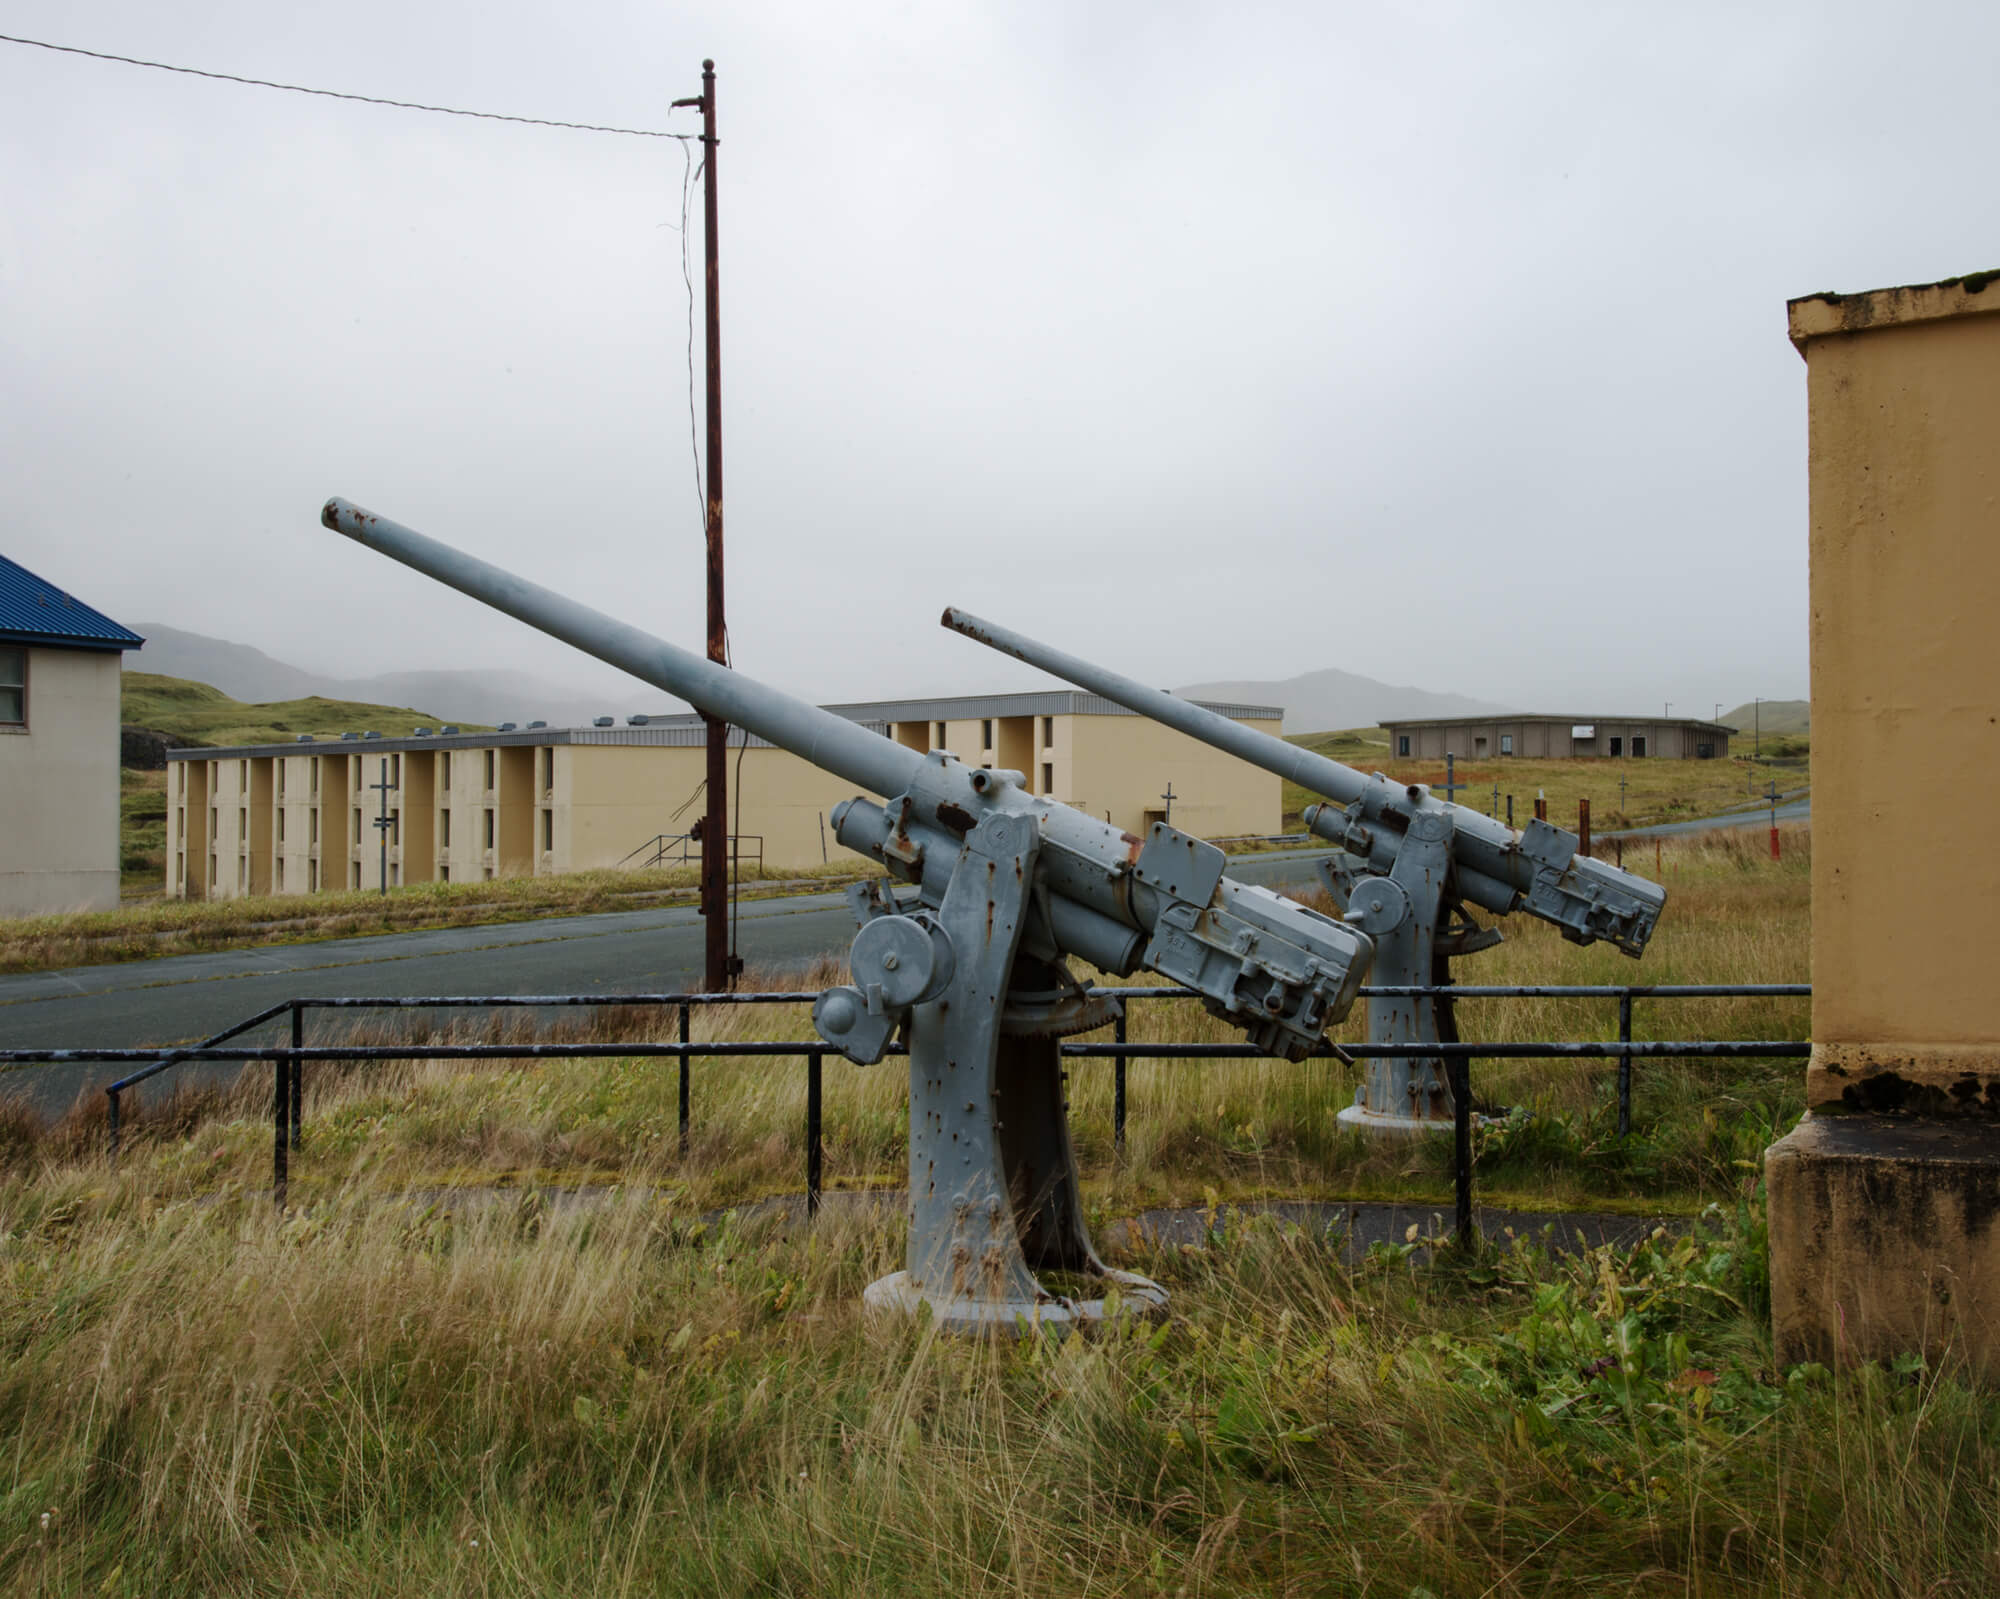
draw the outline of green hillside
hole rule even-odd
[[[313,697],[265,704],[240,703],[205,683],[129,670],[123,674],[121,719],[126,725],[152,729],[174,738],[205,745],[222,745],[289,742],[302,733],[326,738],[347,731],[377,730],[388,736],[407,736],[415,726],[438,727],[441,718],[421,710]],[[490,730],[479,724],[459,723],[465,732]]]
[[[1756,726],[1764,734],[1808,735],[1810,731],[1809,701],[1765,700],[1758,704],[1747,703],[1725,713],[1719,719],[1723,724],[1740,729],[1747,738]]]

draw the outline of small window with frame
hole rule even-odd
[[[27,720],[27,650],[22,647],[0,647],[0,727],[25,727]]]

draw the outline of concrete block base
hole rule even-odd
[[[1776,1360],[1783,1366],[1812,1359],[1831,1366],[1919,1352],[1934,1363],[1963,1361],[1986,1381],[2000,1381],[2000,1129],[1991,1122],[1813,1114],[1765,1153]]]

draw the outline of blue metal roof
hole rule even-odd
[[[141,646],[144,641],[140,636],[0,554],[0,642],[37,644],[83,649],[120,651]]]

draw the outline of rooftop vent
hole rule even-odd
[[[526,725],[529,730],[546,728],[548,724],[542,720],[533,720]]]
[[[432,729],[425,727],[417,727],[412,730],[412,737],[427,737],[432,736]]]
[[[357,740],[360,736],[357,732],[345,731],[340,734],[341,740]]]
[[[645,714],[636,714],[627,717],[627,724],[631,726],[648,726],[652,718]]]
[[[507,721],[499,724],[498,732],[511,732],[517,730],[517,724],[512,721]]]
[[[380,739],[380,735],[379,731],[369,730],[362,733],[362,738],[368,740]]]
[[[592,725],[600,728],[615,726],[615,718],[608,716],[603,716],[595,718]]]
[[[440,728],[439,732],[441,736],[450,736],[460,734],[461,730],[457,725],[445,725]]]
[[[299,734],[295,736],[295,743],[305,743],[314,742],[314,736],[310,734]]]

